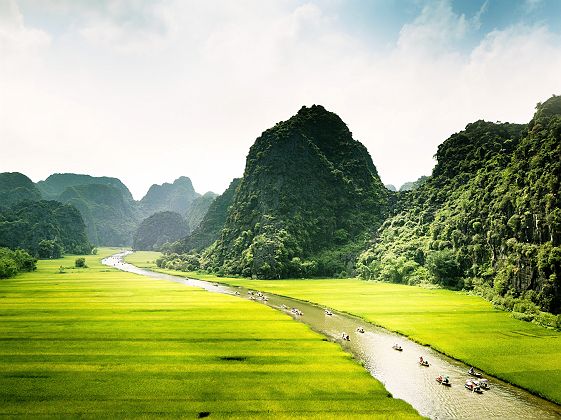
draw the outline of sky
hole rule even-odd
[[[181,175],[190,177],[197,191],[222,192],[233,178],[242,176],[249,147],[264,130],[294,115],[303,105],[320,104],[339,115],[370,153],[384,183],[397,186],[431,173],[438,144],[476,119],[528,123],[537,103],[561,92],[561,0],[327,0],[323,1],[269,0],[117,0],[113,1],[65,0],[0,0],[0,172],[20,171],[37,182],[58,171],[119,177],[139,200],[153,183],[170,182]]]

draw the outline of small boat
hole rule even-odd
[[[363,327],[359,327],[355,330],[359,333],[364,333],[365,331]]]
[[[216,287],[217,287],[220,285],[217,283],[212,284]]]
[[[345,341],[350,341],[350,338],[348,334],[344,332],[342,334],[342,339]]]
[[[288,308],[285,304],[281,304],[281,308],[284,309],[288,309]]]
[[[334,315],[333,314],[330,310],[326,309],[324,311],[326,315],[330,316]]]
[[[240,294],[239,290],[238,292],[237,290],[235,293],[236,296],[239,296]]]
[[[429,367],[429,362],[425,360],[421,360],[423,361],[419,361],[419,363],[420,365],[425,367]]]
[[[437,377],[436,380],[441,385],[450,387],[451,385],[451,383],[448,376],[444,377],[441,375]]]
[[[300,311],[300,310],[296,308],[292,308],[291,311],[293,313],[297,315],[302,316],[303,314],[304,313]]]
[[[473,367],[471,367],[468,371],[467,373],[472,376],[479,378],[483,377],[482,376],[482,373],[478,372],[475,371]]]
[[[247,292],[248,295],[253,295],[254,293],[254,292],[250,290],[250,291]]]
[[[403,349],[400,345],[396,344],[392,346],[393,349],[397,351],[403,351]]]
[[[481,389],[488,390],[490,389],[490,385],[488,380],[486,379],[481,379],[477,381],[474,381],[476,385],[478,385]]]
[[[470,379],[468,379],[465,384],[465,388],[473,392],[480,393],[482,393],[482,391],[479,385],[474,381]]]

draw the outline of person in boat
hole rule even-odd
[[[424,360],[422,356],[420,356],[419,359],[419,363],[422,363],[420,364],[424,363]],[[397,345],[396,343],[396,347],[397,349]]]
[[[474,374],[475,372],[473,365],[468,371],[469,374]]]
[[[444,383],[449,383],[449,378],[447,375],[444,379]]]

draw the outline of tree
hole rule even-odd
[[[461,275],[461,271],[455,255],[453,251],[449,249],[443,249],[445,250],[434,251],[430,252],[427,257],[427,267],[430,273],[434,278],[436,283],[448,286],[456,286]]]
[[[38,247],[38,254],[39,258],[46,259],[54,259],[62,257],[62,247],[57,241],[44,239],[39,242]]]
[[[75,263],[75,267],[78,268],[87,268],[86,261],[84,257],[78,257],[80,258],[76,258]]]
[[[13,259],[6,257],[0,257],[0,278],[8,278],[12,277],[16,275],[18,271],[16,263]]]

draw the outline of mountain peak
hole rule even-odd
[[[561,96],[554,95],[543,103],[538,103],[536,107],[536,111],[534,115],[534,121],[542,118],[549,118],[554,116],[561,115]]]

